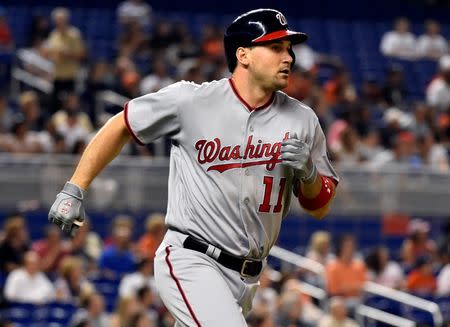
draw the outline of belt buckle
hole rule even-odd
[[[246,274],[245,271],[245,270],[247,266],[247,264],[255,262],[252,260],[245,259],[243,263],[241,268],[240,273],[241,276],[246,278],[253,277],[253,275]]]

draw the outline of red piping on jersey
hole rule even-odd
[[[165,259],[167,264],[169,268],[170,274],[172,278],[175,282],[180,293],[193,319],[198,327],[202,327],[196,316],[189,302],[183,289],[182,288],[180,283],[174,273],[173,267],[169,259],[170,252],[170,248],[168,245],[165,250],[166,250],[166,255]]]
[[[136,134],[132,130],[128,120],[128,102],[126,102],[124,106],[124,118],[126,126],[130,134],[136,142],[140,145],[145,145],[144,143],[139,140]]]
[[[269,106],[273,101],[275,96],[275,92],[272,93],[272,95],[268,101],[263,105],[259,107],[253,107],[244,100],[239,93],[232,79],[230,77],[229,82],[233,91],[241,103],[244,104],[249,111],[258,110],[264,109],[265,108]]]

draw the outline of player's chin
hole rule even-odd
[[[277,89],[283,89],[288,86],[288,76],[286,77],[280,77],[276,79],[275,84]]]

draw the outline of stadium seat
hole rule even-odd
[[[55,325],[67,326],[73,314],[76,310],[76,306],[69,303],[65,303],[53,302],[48,304],[48,323]]]
[[[103,276],[99,276],[90,280],[94,285],[95,289],[104,296],[106,308],[107,311],[110,312],[114,311],[116,305],[116,301],[118,293],[118,289],[120,282],[120,278],[109,277]]]
[[[445,321],[450,321],[450,295],[447,296],[437,297],[434,298],[434,301],[438,304],[441,311],[443,317]]]

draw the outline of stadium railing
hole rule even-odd
[[[443,318],[439,306],[435,303],[401,291],[397,290],[369,281],[365,283],[363,290],[365,293],[378,295],[404,304],[431,313],[435,327],[439,327],[443,325]],[[288,251],[275,245],[271,250],[270,255],[284,261],[317,274],[322,276],[325,270],[323,265],[295,253]],[[395,326],[415,326],[414,322],[408,319],[368,306],[361,304],[356,309],[357,316],[359,315],[360,322],[365,317],[383,322]]]
[[[341,167],[337,169],[341,179],[336,198],[330,211],[335,215],[364,216],[398,213],[413,215],[423,215],[427,217],[440,217],[447,216],[449,211],[448,199],[450,198],[450,174],[421,169],[411,169],[407,167],[385,167],[381,171],[362,166],[356,167]],[[169,172],[169,158],[161,156],[150,158],[119,155],[95,181],[90,191],[89,206],[92,210],[108,208],[114,210],[159,210],[167,207],[167,180]],[[54,196],[72,173],[78,158],[70,155],[40,155],[0,153],[0,183],[5,191],[0,198],[0,208],[5,208],[18,201],[34,199],[46,207],[54,202]],[[292,213],[302,213],[297,201],[292,201]]]
[[[443,318],[439,306],[434,302],[423,299],[405,292],[400,291],[372,282],[365,282],[363,290],[365,293],[378,295],[391,300],[396,301],[415,308],[431,313],[435,327],[440,327],[443,323]],[[415,323],[411,320],[362,304],[356,308],[356,314],[362,326],[365,326],[363,317],[365,317],[392,325],[401,327],[405,326],[415,326]],[[288,251],[275,245],[271,250],[270,255],[284,261],[322,276],[326,268],[319,263],[292,252]]]

